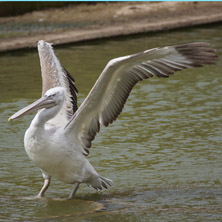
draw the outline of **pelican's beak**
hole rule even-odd
[[[44,96],[33,103],[22,109],[17,112],[11,116],[8,120],[9,121],[26,115],[34,111],[44,108],[48,108],[52,107],[56,105],[54,101],[49,97],[45,95]]]

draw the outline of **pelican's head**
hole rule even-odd
[[[52,88],[48,90],[47,90],[43,97],[44,98],[45,96],[46,100],[50,101],[56,105],[63,103],[65,96],[65,88],[61,87],[54,87],[56,88]]]
[[[36,111],[44,108],[47,109],[57,106],[58,106],[61,108],[65,99],[65,88],[61,87],[57,87],[49,89],[45,94],[44,94],[42,98],[39,99],[33,103],[22,109],[14,114],[8,119],[9,121],[26,115],[34,111]]]

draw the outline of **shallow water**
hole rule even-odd
[[[222,25],[212,25],[174,31],[87,42],[78,44],[55,47],[56,54],[67,69],[74,76],[79,93],[79,104],[84,99],[109,59],[120,56],[135,53],[149,48],[195,41],[208,41],[216,48],[220,59],[217,65],[183,71],[168,79],[152,79],[139,83],[133,90],[122,113],[116,122],[107,128],[103,128],[96,138],[90,151],[90,161],[100,175],[110,178],[115,182],[111,188],[102,192],[97,192],[82,184],[74,200],[68,201],[66,199],[73,186],[53,180],[45,198],[41,199],[34,198],[42,186],[43,181],[40,170],[29,160],[23,147],[23,135],[29,125],[33,115],[8,123],[7,119],[15,112],[40,97],[41,93],[41,81],[38,55],[36,50],[18,51],[0,55],[0,150],[0,220],[19,221],[146,221],[222,221],[222,215],[222,126],[222,96],[221,58],[222,52]]]

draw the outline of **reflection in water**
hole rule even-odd
[[[222,64],[221,60],[214,66],[184,71],[168,79],[151,79],[138,84],[132,92],[121,116],[108,128],[102,128],[101,132],[96,138],[91,149],[90,160],[100,174],[114,180],[114,186],[106,191],[97,193],[83,185],[77,194],[78,201],[64,201],[72,186],[53,180],[47,195],[49,198],[58,197],[64,200],[59,200],[45,198],[41,200],[25,200],[24,197],[30,197],[37,193],[42,185],[42,180],[40,171],[26,156],[23,146],[23,136],[33,116],[25,117],[9,124],[7,120],[14,112],[30,103],[41,95],[41,80],[38,56],[36,50],[2,54],[0,58],[0,116],[1,120],[0,131],[0,219],[25,220],[48,218],[55,220],[62,218],[66,221],[73,221],[73,214],[77,220],[92,221],[130,221],[146,221],[147,217],[152,221],[219,221],[222,217],[221,169],[222,171],[221,134],[222,81],[221,76]],[[218,50],[218,54],[222,56],[221,25],[176,31],[100,41],[56,47],[55,51],[63,64],[74,77],[79,91],[79,103],[84,99],[108,60],[115,57],[135,53],[148,48],[185,42],[198,41],[210,41]],[[83,214],[76,216],[76,212],[81,212],[88,208],[93,210],[96,205],[88,201],[93,201],[106,206],[104,210],[95,213]]]

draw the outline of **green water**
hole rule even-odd
[[[222,115],[222,64],[221,60],[222,50],[222,25],[214,25],[188,29],[105,40],[101,40],[77,44],[55,47],[56,53],[62,63],[76,79],[76,85],[79,90],[78,98],[80,104],[86,96],[107,62],[112,58],[137,52],[154,47],[197,41],[208,41],[215,47],[220,58],[217,65],[195,69],[185,70],[168,79],[152,79],[139,83],[133,90],[122,113],[116,122],[107,128],[103,128],[94,141],[91,150],[89,159],[99,174],[113,180],[114,186],[102,192],[96,192],[85,185],[81,185],[74,200],[65,200],[73,187],[53,179],[45,198],[39,200],[32,197],[39,192],[43,182],[40,170],[29,160],[23,147],[23,136],[34,115],[27,116],[10,123],[6,120],[15,112],[40,97],[41,93],[41,82],[39,61],[37,51],[33,50],[13,52],[0,55],[0,173],[0,221],[134,221],[222,221]]]

